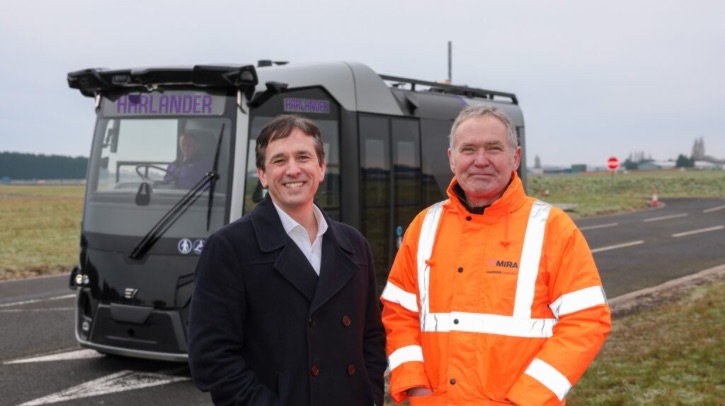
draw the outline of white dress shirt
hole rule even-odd
[[[313,213],[318,225],[317,230],[317,235],[311,244],[309,236],[305,228],[293,219],[279,207],[275,203],[274,206],[280,218],[285,231],[296,244],[308,260],[317,274],[319,275],[320,273],[322,246],[322,237],[328,227],[324,217],[318,207],[313,204]]]

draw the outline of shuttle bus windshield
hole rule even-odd
[[[210,231],[218,228],[224,223],[227,203],[225,183],[228,179],[231,132],[234,128],[232,118],[224,114],[228,96],[201,92],[168,92],[144,93],[142,98],[153,100],[149,107],[141,108],[127,94],[114,99],[104,99],[97,123],[91,156],[88,178],[89,182],[83,221],[86,237],[90,248],[118,250],[119,244],[127,248],[119,251],[130,253],[134,245],[186,195],[212,169],[216,160],[216,170],[219,180],[213,192],[212,207],[208,207],[211,188],[206,184],[186,210],[184,216],[169,227],[163,237],[176,241],[185,238],[195,241],[206,237]],[[179,254],[179,247],[166,245],[158,251],[167,254]],[[178,101],[179,107],[164,108],[164,98]],[[193,149],[191,156],[185,158],[183,148]],[[193,147],[182,146],[184,142],[193,143]],[[119,238],[108,239],[109,234]],[[209,225],[206,213],[210,212]],[[190,142],[182,138],[194,138]]]

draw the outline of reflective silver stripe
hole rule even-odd
[[[527,319],[531,317],[531,309],[534,297],[536,280],[538,273],[546,224],[551,207],[549,204],[536,200],[534,203],[530,213],[524,239],[517,284],[516,296],[514,304],[513,317]]]
[[[456,331],[492,334],[508,336],[532,338],[550,338],[553,334],[553,327],[556,323],[557,319],[521,319],[507,316],[488,314],[457,312],[449,313],[436,313],[421,315],[425,320],[421,328],[423,332],[447,332]]]
[[[525,372],[525,373],[540,382],[554,393],[561,402],[565,398],[572,386],[566,377],[553,367],[547,363],[539,359],[535,358],[528,367]]]
[[[392,353],[389,357],[389,368],[391,371],[400,365],[406,362],[417,361],[423,362],[423,354],[421,346],[417,345],[410,345],[398,349]]]
[[[414,293],[407,292],[397,286],[389,281],[386,285],[381,296],[381,298],[400,305],[411,312],[418,313],[418,308],[416,296]]]
[[[429,291],[429,267],[426,263],[430,258],[443,206],[449,200],[444,200],[430,206],[427,211],[421,229],[419,237],[417,255],[418,281],[418,287],[420,298],[420,315],[429,313],[429,303],[428,299]],[[421,318],[422,329],[425,327],[424,320],[425,319]]]
[[[557,319],[561,316],[596,306],[606,304],[606,297],[602,286],[594,286],[571,292],[563,295],[549,306],[553,313]]]

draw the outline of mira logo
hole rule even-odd
[[[518,262],[502,260],[493,259],[489,259],[486,263],[490,266],[493,266],[501,268],[509,268],[518,269],[519,265],[518,266]]]

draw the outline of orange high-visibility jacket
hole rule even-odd
[[[434,205],[420,213],[408,227],[381,297],[390,371],[390,391],[394,401],[401,402],[407,398],[407,389],[425,386],[435,392],[430,396],[410,397],[411,405],[461,405],[511,403],[523,405],[557,405],[565,403],[565,396],[596,356],[611,328],[610,312],[594,260],[584,237],[566,213],[555,207],[525,195],[521,181],[515,173],[503,196],[479,215],[468,213],[453,191],[455,178],[448,187],[449,200]]]

